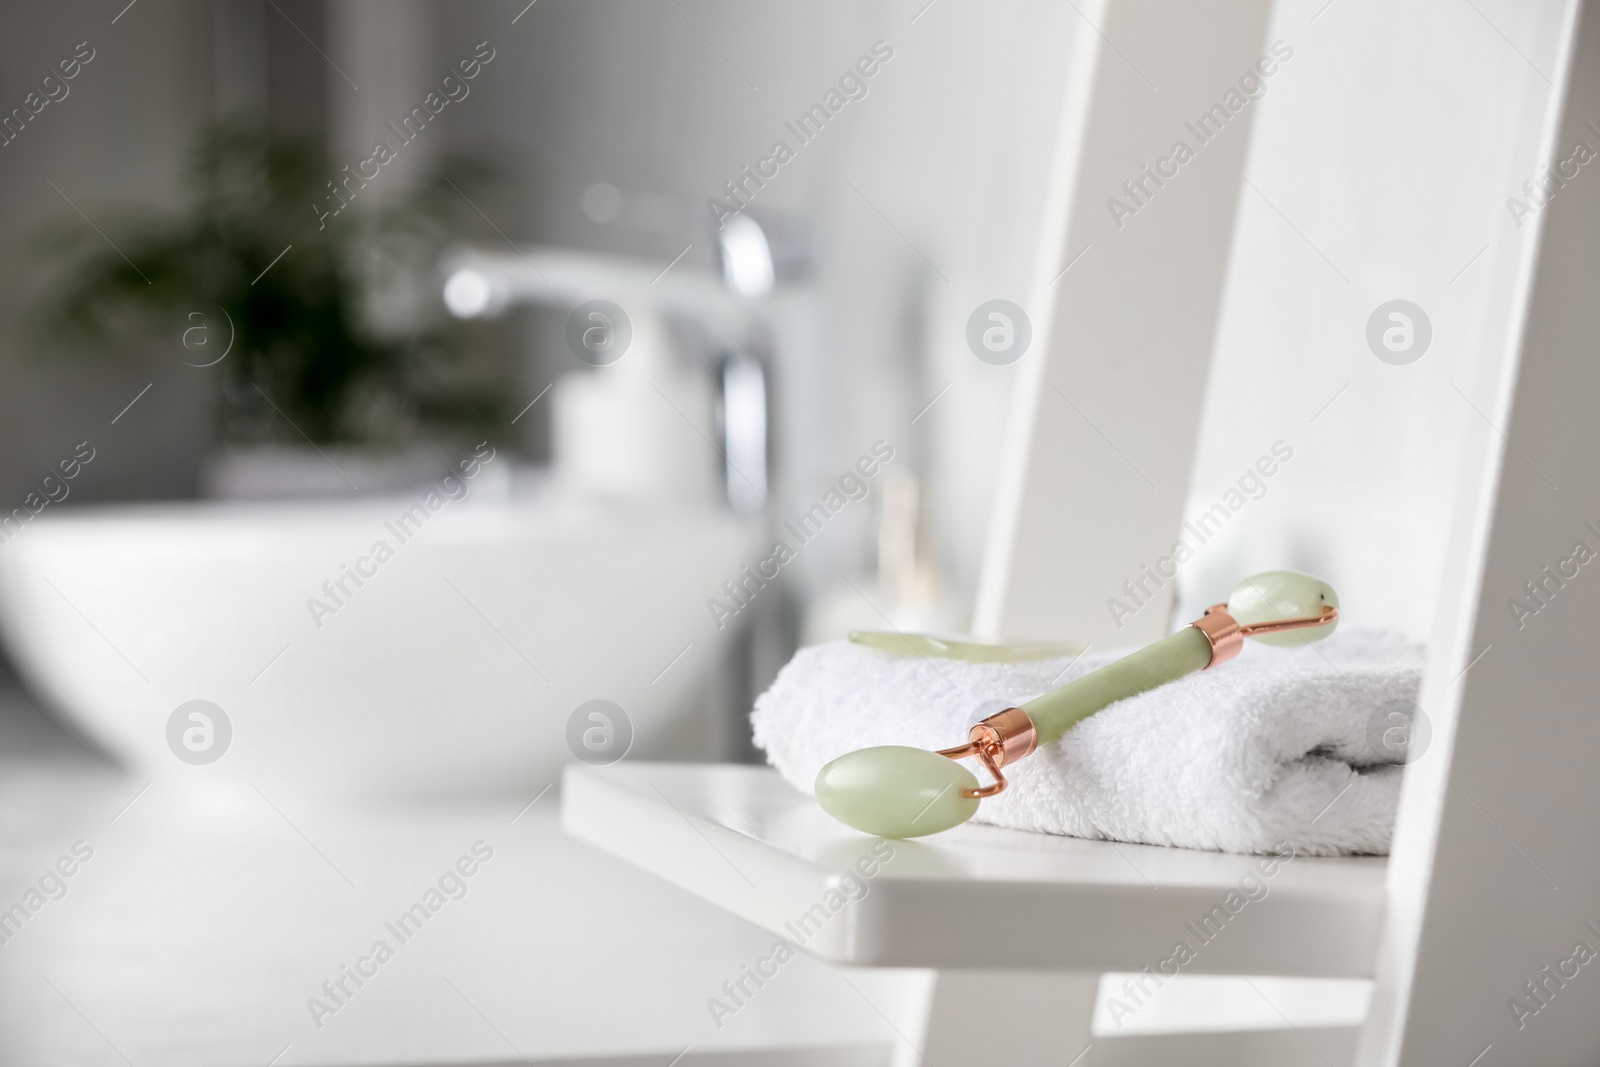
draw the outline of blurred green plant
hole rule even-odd
[[[143,209],[105,217],[106,239],[73,216],[43,234],[43,243],[61,269],[31,317],[33,329],[50,348],[107,351],[135,329],[166,337],[184,361],[200,367],[233,345],[219,364],[221,436],[230,443],[323,443],[390,446],[418,434],[479,433],[503,422],[499,390],[469,384],[460,372],[464,328],[443,313],[431,268],[441,246],[475,216],[466,196],[496,183],[495,168],[480,159],[444,158],[403,188],[359,192],[337,217],[318,217],[337,204],[331,180],[339,177],[315,143],[232,120],[209,127],[198,139],[187,178],[185,207],[175,214]],[[403,181],[385,171],[373,183]]]

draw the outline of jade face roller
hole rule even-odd
[[[862,832],[893,839],[922,836],[952,828],[975,815],[981,799],[1003,792],[1007,784],[1001,770],[1060,737],[1075,724],[1111,704],[1179,678],[1223,663],[1237,655],[1247,636],[1268,645],[1295,647],[1332,634],[1338,619],[1338,598],[1329,584],[1307,574],[1275,570],[1247,578],[1234,589],[1228,601],[1208,609],[1204,616],[1176,633],[1021,705],[992,715],[973,726],[965,745],[937,751],[901,746],[882,746],[859,750],[834,759],[819,772],[814,792],[821,807],[836,819]],[[970,756],[983,766],[994,781],[980,788],[977,777],[956,760]],[[948,647],[958,652],[965,646],[952,642]]]

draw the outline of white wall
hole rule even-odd
[[[1472,5],[1440,0],[1398,5],[1343,0],[1320,11],[1327,0],[1287,0],[1278,4],[1271,33],[1296,49],[1259,106],[1247,177],[1240,209],[1188,507],[1191,517],[1208,509],[1276,439],[1290,443],[1295,457],[1270,479],[1265,496],[1243,508],[1179,575],[1184,621],[1254,571],[1289,565],[1322,574],[1341,592],[1348,618],[1427,635],[1453,505],[1464,426],[1479,417],[1464,397],[1481,397],[1475,376],[1495,253],[1487,247],[1506,216],[1506,199],[1531,175],[1513,172],[1512,155],[1529,64],[1517,52],[1535,55],[1557,4],[1502,1]],[[1365,324],[1377,305],[1397,297],[1419,304],[1433,323],[1433,344],[1419,361],[1403,367],[1380,362],[1365,343]]]
[[[83,40],[96,51],[93,60],[70,82],[66,98],[46,106],[13,142],[0,149],[0,253],[4,284],[0,286],[0,511],[9,512],[76,443],[88,439],[96,450],[95,461],[74,484],[68,502],[111,497],[184,495],[191,492],[202,446],[211,434],[211,411],[202,375],[147,339],[135,338],[105,354],[74,358],[46,352],[19,332],[19,320],[54,262],[41,249],[41,233],[54,225],[95,240],[94,232],[63,195],[104,230],[115,208],[133,203],[173,203],[191,132],[211,116],[211,20],[207,4],[139,4],[113,24],[117,10],[79,5],[34,5],[9,11],[0,41],[0,109],[8,113]],[[148,383],[152,390],[114,426],[110,422]]]

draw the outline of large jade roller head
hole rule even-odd
[[[949,829],[973,817],[982,799],[1006,789],[1002,768],[1059,739],[1073,725],[1106,706],[1194,672],[1214,667],[1238,655],[1246,637],[1274,646],[1300,645],[1326,637],[1338,625],[1338,599],[1331,585],[1310,575],[1289,571],[1271,571],[1248,578],[1235,587],[1228,601],[1208,609],[1204,616],[1178,632],[1028,702],[986,718],[973,727],[966,744],[937,752],[899,745],[861,749],[833,760],[819,772],[814,791],[822,808],[839,821],[865,833],[892,838],[918,837]],[[993,779],[987,786],[956,760],[971,756]]]

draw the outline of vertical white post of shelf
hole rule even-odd
[[[1600,1062],[1600,718],[1600,333],[1600,163],[1560,162],[1600,150],[1600,4],[1574,0],[1547,72],[1557,88],[1541,129],[1541,159],[1553,169],[1542,209],[1505,225],[1507,332],[1481,380],[1458,383],[1481,414],[1433,640],[1420,704],[1434,725],[1431,745],[1408,770],[1389,874],[1389,913],[1373,1005],[1357,1057],[1362,1065],[1593,1065]]]
[[[1058,143],[1055,188],[1030,307],[1036,340],[1017,383],[974,623],[977,633],[1138,645],[1166,634],[1172,587],[1144,576],[1171,548],[1181,523],[1253,116],[1251,107],[1231,112],[1223,103],[1243,72],[1254,70],[1266,47],[1270,0],[1247,0],[1221,5],[1109,0],[1080,6],[1086,43],[1074,56]],[[1136,616],[1114,620],[1106,604],[1129,581],[1143,585]]]
[[[975,623],[978,632],[1138,643],[1166,633],[1171,585],[1122,629],[1112,624],[1104,602],[1170,548],[1180,524],[1250,132],[1250,109],[1220,118],[1210,111],[1263,54],[1271,0],[1250,0],[1224,5],[1174,4],[1152,0],[1089,0],[1076,7],[1084,22],[1067,65],[1055,170],[1056,197],[1044,221],[1042,260],[1028,311],[1034,318],[1035,348],[1021,365]],[[931,973],[905,1031],[921,1039],[897,1051],[897,1067],[923,1063],[1065,1064],[1087,1048],[1097,976],[999,972]],[[995,1034],[970,1007],[985,1002],[1011,1005],[1004,1034]],[[1180,163],[1171,161],[1180,139],[1194,155]],[[1185,125],[1208,120],[1203,142]],[[1111,199],[1137,210],[1117,218]],[[1166,176],[1149,176],[1167,158]]]

